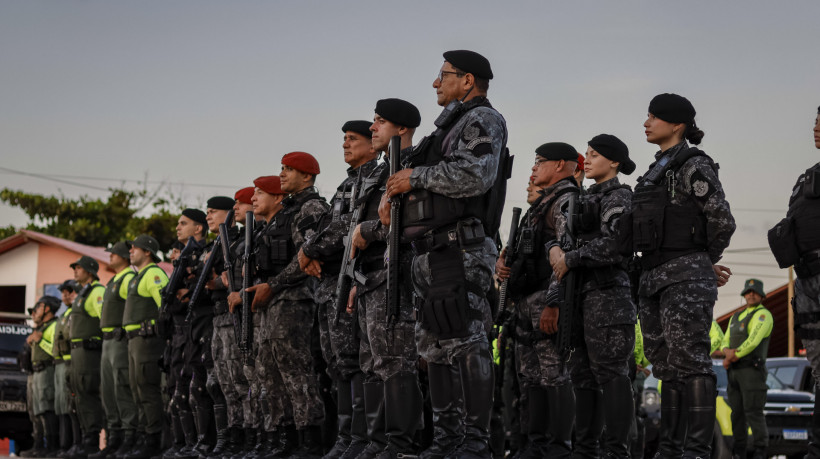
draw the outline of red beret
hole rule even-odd
[[[584,155],[583,155],[579,153],[577,159],[577,161],[579,165],[579,169],[583,169],[584,167],[584,162],[585,160]]]
[[[320,172],[319,162],[310,154],[305,152],[293,152],[286,154],[282,157],[281,164],[289,166],[297,170],[307,174],[318,175]]]
[[[283,194],[287,194],[282,191],[279,176],[263,176],[254,180],[254,185],[264,191],[270,194],[274,195]]]
[[[254,187],[248,187],[241,189],[235,193],[235,200],[247,204],[252,204],[251,200],[254,193],[255,189]]]

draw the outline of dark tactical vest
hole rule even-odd
[[[689,200],[684,204],[675,204],[671,202],[676,172],[687,160],[695,156],[708,156],[702,151],[696,148],[690,148],[659,159],[646,175],[639,178],[632,200],[632,239],[634,252],[641,252],[641,263],[644,269],[650,269],[676,258],[690,254],[707,251],[706,224],[706,217],[693,201]],[[717,167],[712,162],[712,166],[717,174]]]
[[[740,315],[745,309],[735,313],[731,321],[729,341],[729,349],[737,349],[749,336],[748,330],[750,322],[758,310],[763,308],[763,305],[758,305],[745,316],[743,320],[739,320]],[[771,334],[763,339],[757,347],[745,356],[739,359],[737,363],[755,360],[765,362],[768,355],[768,350]]]
[[[545,216],[549,214],[559,197],[570,192],[578,192],[578,187],[568,186],[558,190],[545,202],[546,196],[542,195],[528,210],[525,216],[521,221],[515,242],[518,256],[513,267],[508,292],[515,292],[514,298],[522,298],[536,291],[548,288],[552,272],[549,257],[545,255],[544,248],[546,243],[556,238],[555,230],[545,225]],[[574,180],[571,176],[563,180]]]
[[[581,247],[603,236],[601,229],[601,204],[604,198],[614,191],[622,189],[631,190],[628,185],[621,184],[617,186],[613,186],[602,192],[582,194],[579,198],[579,207],[580,211],[577,215],[569,217],[575,219],[574,227],[578,229],[577,240],[578,246]],[[582,285],[590,281],[594,282],[591,289],[602,289],[615,284],[617,272],[626,270],[625,262],[620,264],[591,268],[584,268],[582,274]]]
[[[62,316],[56,319],[54,335],[54,349],[53,354],[56,359],[62,359],[69,362],[71,358],[70,349],[70,317],[73,311],[73,307],[69,307],[63,314]]]
[[[511,162],[508,149],[505,147],[501,153],[495,182],[485,194],[467,198],[452,198],[424,189],[415,189],[403,195],[401,207],[402,213],[403,239],[409,241],[418,239],[430,231],[451,227],[461,220],[473,217],[481,221],[486,236],[494,239],[497,233],[506,193],[506,181],[511,173]],[[437,131],[423,139],[405,161],[405,167],[433,166],[441,162],[450,160],[452,152],[447,149],[453,135],[458,135],[452,129],[460,119],[472,109],[479,107],[492,107],[485,97],[477,97],[462,105],[457,105],[453,112],[448,113],[449,105],[436,121]]]
[[[145,276],[155,275],[161,278],[166,273],[158,266],[154,264],[148,266],[145,270],[132,278],[129,284],[128,293],[124,310],[122,324],[125,325],[139,324],[145,321],[157,320],[159,314],[159,309],[152,296],[145,297],[138,294],[138,287]]]
[[[292,239],[292,222],[304,203],[316,199],[322,199],[314,189],[294,197],[288,197],[283,202],[284,208],[277,213],[271,222],[267,224],[257,237],[255,251],[256,276],[263,280],[277,275],[287,266],[297,253],[295,245]],[[305,229],[318,223],[314,218],[307,218],[299,224]]]
[[[100,320],[100,324],[101,328],[118,328],[122,326],[122,319],[126,300],[122,298],[119,293],[122,285],[136,275],[129,268],[129,272],[126,273],[117,280],[113,278],[107,283]]]
[[[33,365],[35,365],[52,360],[52,356],[51,356],[45,351],[40,347],[38,343],[34,343],[32,346],[32,350],[31,359]],[[37,328],[37,330],[42,332],[45,336],[45,332],[50,328],[55,326],[56,318],[54,318],[48,322]]]
[[[361,167],[354,171],[348,171],[349,176],[337,189],[331,202],[331,206],[328,212],[322,216],[319,225],[319,229],[324,229],[332,223],[342,220],[344,216],[351,214],[354,210],[355,206],[356,196],[358,193],[360,179],[359,174]],[[334,277],[340,273],[342,261],[340,256],[333,257],[323,260],[322,271],[323,278]]]
[[[72,313],[69,320],[70,326],[71,341],[84,340],[92,338],[101,338],[102,336],[99,317],[92,317],[85,309],[85,303],[93,291],[104,286],[97,281],[91,283],[86,285],[76,297],[72,307]]]
[[[820,200],[820,163],[806,171],[800,179],[801,183],[790,198],[788,214],[793,220],[796,241],[798,250],[801,256],[809,252],[820,249]]]
[[[378,209],[381,199],[383,188],[389,175],[389,168],[387,163],[381,163],[372,171],[370,175],[363,180],[357,199],[357,204],[364,200],[366,200],[363,210],[362,222],[379,220]],[[384,254],[387,247],[386,241],[373,241],[362,251],[357,255],[358,261],[358,266],[361,272],[366,273],[384,269]]]

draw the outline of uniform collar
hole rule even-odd
[[[614,188],[619,187],[620,183],[617,176],[599,184],[594,184],[589,187],[587,191],[589,194],[602,193]]]

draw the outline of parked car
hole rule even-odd
[[[779,357],[767,359],[767,371],[792,389],[809,392],[814,392],[815,381],[812,375],[811,367],[808,361],[805,357]]]
[[[30,446],[31,440],[30,435],[32,428],[26,408],[27,375],[21,369],[19,359],[26,337],[33,331],[28,325],[15,323],[8,323],[0,321],[0,438],[7,438],[15,440],[19,450],[26,449]]]
[[[766,405],[764,409],[769,437],[768,456],[784,455],[790,458],[802,458],[807,448],[808,438],[814,407],[814,393],[794,389],[783,383],[770,371],[767,380],[768,389]],[[731,421],[731,409],[728,404],[727,387],[728,383],[727,374],[720,360],[715,360],[712,364],[717,377],[718,395],[716,401],[716,418],[715,422],[712,457],[718,459],[731,459],[733,440]],[[658,389],[658,380],[651,376],[645,381],[642,405],[647,414],[645,425],[646,447],[644,457],[653,457],[658,445],[660,422],[660,393]],[[792,367],[802,367],[797,359],[792,359]],[[787,365],[773,365],[772,369]]]

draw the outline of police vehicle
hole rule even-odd
[[[26,337],[32,333],[32,328],[25,324],[15,323],[0,314],[0,438],[7,438],[15,440],[17,445],[17,450],[27,449],[31,442],[30,434],[32,429],[26,406],[27,375],[22,369],[20,360]]]

